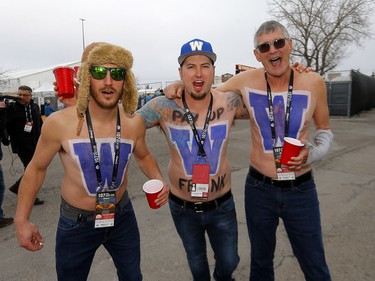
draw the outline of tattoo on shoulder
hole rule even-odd
[[[242,96],[238,93],[234,92],[226,92],[227,98],[227,106],[229,111],[233,110],[243,106]]]
[[[228,92],[224,93],[227,95],[227,105],[228,111],[236,110],[236,119],[248,119],[249,117],[249,113],[243,101],[242,96],[239,92]]]

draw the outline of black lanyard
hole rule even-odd
[[[285,120],[285,124],[284,137],[288,137],[289,130],[290,116],[290,112],[292,99],[293,91],[293,85],[294,73],[292,68],[291,70],[289,84],[287,98],[286,109]],[[269,111],[269,118],[271,127],[272,135],[274,146],[276,145],[276,141],[275,122],[272,95],[270,86],[267,79],[267,74],[265,71],[265,77],[267,85],[267,92]]]
[[[92,149],[95,167],[98,186],[96,192],[101,192],[103,189],[103,184],[101,174],[100,165],[100,161],[99,157],[96,143],[94,133],[90,116],[88,108],[86,114],[87,123],[90,141]],[[120,115],[118,109],[117,114],[116,136],[115,149],[115,154],[113,170],[112,175],[111,189],[114,189],[117,178],[118,167],[119,161],[120,146],[121,130]]]
[[[185,98],[185,93],[183,93],[182,98],[183,103],[184,107],[187,117],[189,123],[192,129],[194,136],[199,148],[198,152],[198,156],[205,158],[206,158],[206,154],[204,150],[204,145],[207,134],[208,129],[209,121],[211,115],[213,100],[213,96],[211,92],[210,95],[211,97],[210,102],[208,108],[204,126],[202,131],[202,135],[203,136],[199,137],[198,132],[194,123],[194,120],[193,115],[189,109]]]
[[[33,121],[31,108],[31,104],[30,103],[26,106],[25,107],[25,112],[26,122],[28,123]]]

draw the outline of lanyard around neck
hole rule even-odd
[[[87,123],[90,141],[92,149],[95,167],[98,186],[96,192],[99,192],[103,191],[103,185],[100,166],[100,161],[97,147],[96,143],[93,129],[91,119],[89,112],[89,109],[87,109],[86,114]],[[115,154],[113,170],[112,174],[111,189],[114,189],[117,177],[119,161],[120,146],[121,130],[120,114],[118,109],[117,114],[116,136],[115,149]]]
[[[26,120],[27,122],[31,122],[33,121],[32,110],[30,102],[26,107],[25,105],[25,114]]]
[[[194,123],[194,119],[193,115],[189,109],[185,98],[185,93],[183,93],[182,98],[182,100],[187,117],[187,119],[192,129],[194,136],[199,148],[198,152],[198,156],[206,158],[206,154],[204,150],[204,145],[207,134],[210,116],[211,116],[213,101],[213,96],[211,92],[210,93],[210,101],[207,112],[203,129],[201,137],[200,138],[198,132]]]
[[[289,132],[290,114],[293,90],[293,85],[294,73],[292,68],[291,70],[289,84],[287,98],[286,109],[285,120],[285,124],[284,137],[288,137]],[[275,146],[276,141],[275,122],[275,121],[272,96],[270,85],[269,85],[267,77],[267,73],[265,71],[265,77],[267,85],[267,94],[268,100],[269,114],[270,126],[271,124],[272,138]]]

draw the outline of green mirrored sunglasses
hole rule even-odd
[[[102,80],[106,77],[108,70],[110,74],[110,75],[113,80],[118,81],[124,80],[125,76],[125,69],[121,68],[109,68],[101,66],[91,66],[90,69],[91,74],[94,79],[98,80]]]

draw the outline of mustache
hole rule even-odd
[[[116,92],[118,91],[114,88],[110,86],[105,87],[99,89],[101,90],[99,91],[104,92],[102,91],[107,92]]]

